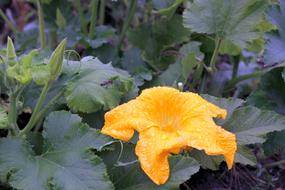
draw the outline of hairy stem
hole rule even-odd
[[[52,106],[56,104],[59,99],[63,96],[64,92],[64,90],[61,90],[58,94],[51,99],[42,110],[38,113],[36,118],[35,119],[33,124],[34,126],[38,124],[46,115],[52,107]]]
[[[8,121],[11,128],[12,135],[14,135],[18,134],[19,130],[17,123],[18,113],[17,106],[18,100],[19,102],[19,97],[24,89],[25,87],[26,86],[22,86],[15,91],[15,92],[10,95],[9,99],[10,105],[9,104]]]
[[[75,6],[78,12],[81,25],[81,29],[84,34],[86,35],[87,33],[87,23],[84,15],[82,6],[81,5],[81,1],[79,0],[75,0]]]
[[[37,0],[38,17],[39,21],[39,27],[40,41],[41,47],[43,50],[46,46],[46,42],[45,27],[44,22],[43,11],[41,5],[40,0]]]
[[[256,71],[252,73],[245,75],[243,75],[233,79],[225,86],[224,91],[228,91],[234,88],[238,83],[243,81],[246,80],[253,78],[259,77],[267,72],[268,71],[264,71],[265,70],[261,71]]]
[[[100,0],[100,5],[99,20],[99,24],[102,25],[104,24],[105,20],[105,14],[106,0]]]
[[[20,136],[23,136],[24,135],[33,129],[35,122],[35,121],[38,116],[38,114],[43,104],[47,94],[50,86],[50,82],[49,82],[45,84],[44,88],[43,88],[37,103],[35,108],[29,121],[25,128],[21,131],[20,132]]]
[[[13,23],[12,23],[4,13],[1,8],[0,10],[0,14],[1,18],[5,21],[8,26],[13,32],[13,33],[17,33],[17,30]]]
[[[91,5],[91,20],[89,32],[89,37],[92,38],[94,37],[95,29],[96,22],[97,18],[98,2],[98,0],[92,0]]]
[[[127,17],[125,21],[120,35],[118,44],[117,49],[120,50],[122,44],[125,37],[127,31],[134,16],[134,15],[136,8],[137,4],[137,0],[131,0],[131,2],[127,13]]]
[[[219,51],[222,41],[222,38],[221,40],[218,36],[215,41],[215,48],[213,54],[211,58],[210,65],[210,67],[214,73],[216,70],[216,62]]]
[[[232,59],[233,64],[232,75],[232,79],[235,79],[237,77],[238,73],[240,58],[240,56],[234,56]]]
[[[9,107],[8,118],[9,124],[11,128],[12,135],[16,135],[17,134],[19,130],[17,126],[17,103],[16,99],[17,99],[15,95],[13,93],[9,98],[10,105]]]

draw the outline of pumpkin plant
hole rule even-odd
[[[0,104],[0,188],[7,189],[39,190],[54,189],[66,190],[91,189],[108,190],[112,189],[121,190],[173,190],[203,169],[217,170],[225,162],[228,171],[235,171],[237,164],[257,166],[257,158],[252,148],[257,146],[269,154],[277,153],[280,147],[284,147],[283,139],[285,127],[284,106],[284,67],[285,56],[279,52],[285,51],[283,22],[285,6],[283,1],[279,2],[263,0],[154,0],[142,2],[135,0],[121,2],[100,0],[91,0],[90,4],[79,1],[31,0],[29,4],[34,4],[37,10],[38,34],[27,37],[26,32],[20,33],[2,10],[0,15],[14,32],[15,42],[8,36],[6,48],[0,49],[0,76],[1,98],[5,102]],[[240,74],[243,63],[249,60],[244,54],[249,51],[258,54],[249,58],[252,65],[258,55],[264,55],[264,65],[246,74]],[[229,58],[230,77],[225,78],[220,58],[225,55]],[[262,76],[260,85],[247,83],[243,86],[239,83]],[[58,38],[62,40],[53,52],[48,51],[57,45]],[[37,39],[42,49],[31,49],[36,45]],[[22,121],[23,115],[28,115],[27,123]],[[107,26],[109,18],[113,19],[112,26]],[[252,87],[247,95],[244,86]],[[122,7],[127,9],[120,18]],[[117,25],[123,22],[122,28]]]

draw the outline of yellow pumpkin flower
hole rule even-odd
[[[215,124],[212,117],[216,117],[225,119],[226,115],[226,110],[220,108],[208,102],[197,94],[189,92],[181,92],[173,88],[165,87],[155,87],[143,91],[137,98],[119,106],[110,111],[105,114],[105,124],[101,132],[114,138],[126,141],[131,140],[135,129],[139,134],[139,138],[135,150],[141,165],[141,167],[151,180],[157,184],[164,184],[167,180],[169,176],[169,170],[168,156],[171,154],[177,154],[182,150],[186,148],[193,148],[203,150],[209,155],[224,155],[229,170],[232,166],[234,161],[234,156],[237,148],[235,135],[225,130],[221,127]]]

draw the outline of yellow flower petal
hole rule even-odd
[[[233,164],[234,158],[235,153],[237,148],[235,135],[225,130],[221,127],[216,125],[212,119],[213,118],[207,118],[203,116],[202,117],[198,117],[185,120],[182,124],[178,132],[181,136],[187,136],[189,140],[187,145],[194,148],[205,151],[209,155],[224,155],[226,161],[229,169],[231,169]]]
[[[133,100],[116,108],[105,114],[105,124],[101,133],[126,141],[130,140],[133,135],[135,130],[139,132],[139,140],[136,147],[136,153],[139,159],[142,168],[149,177],[157,184],[162,184],[166,182],[169,176],[169,169],[168,156],[171,154],[178,154],[183,148],[194,148],[205,151],[209,155],[224,155],[229,169],[232,167],[236,150],[236,142],[235,135],[214,124],[213,117],[226,118],[226,111],[208,102],[198,95],[194,93],[186,92],[180,92],[175,89],[167,87],[157,87],[144,90],[140,96]]]
[[[139,159],[142,168],[147,175],[157,184],[164,184],[167,180],[169,176],[169,169],[168,156],[172,153],[178,154],[185,145],[187,141],[187,139],[178,135],[179,134],[173,133],[165,132],[155,127],[142,131],[144,132],[140,133],[140,137],[136,147],[136,153]]]

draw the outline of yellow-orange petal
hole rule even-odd
[[[140,133],[139,137],[139,141],[137,142],[136,149],[136,153],[140,161],[141,167],[144,171],[150,178],[154,182],[159,185],[165,183],[169,177],[169,169],[168,156],[172,153],[178,154],[183,147],[187,146],[187,139],[178,135],[179,134],[161,131],[159,128],[154,127],[146,130]]]
[[[133,100],[129,102],[121,105],[106,113],[105,116],[105,122],[104,126],[101,131],[102,133],[124,141],[127,141],[131,139],[134,133],[134,129],[140,131],[138,130],[152,125],[152,122],[148,121],[143,115],[144,115],[140,105],[138,101],[134,100]]]
[[[224,155],[226,161],[229,169],[231,169],[233,164],[234,160],[235,153],[237,149],[236,139],[235,135],[225,130],[221,127],[216,125],[212,119],[202,116],[186,120],[183,122],[181,127],[179,130],[179,134],[182,136],[187,136],[189,140],[188,141],[187,145],[196,149],[203,150],[209,155]]]

